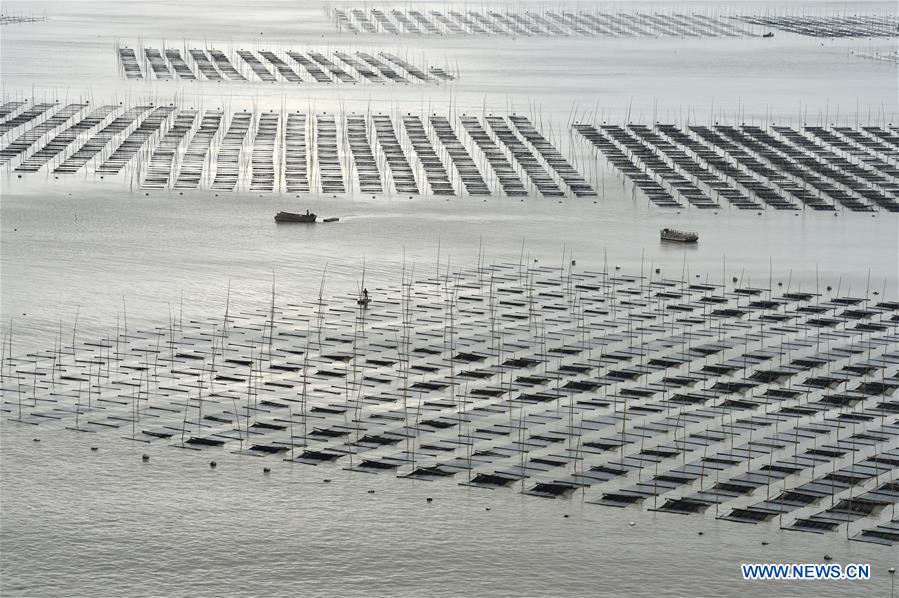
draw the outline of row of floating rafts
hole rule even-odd
[[[385,79],[397,83],[409,83],[405,76],[380,59],[365,52],[357,52],[353,55],[338,50],[334,55],[357,71],[364,79],[377,83],[384,83]],[[205,49],[190,49],[189,53],[197,70],[205,79],[215,81],[232,80],[243,81],[247,80],[234,66],[225,54],[218,50],[209,50],[210,60]],[[304,68],[316,83],[331,83],[332,79],[321,67],[332,73],[339,83],[357,83],[356,78],[319,52],[308,51],[308,57],[302,52],[287,50],[285,54]],[[152,48],[145,48],[145,52],[156,78],[162,80],[172,80],[173,74],[184,80],[196,80],[197,76],[184,59],[178,49],[167,48],[162,52]],[[413,64],[393,54],[380,52],[388,61],[409,72],[416,81],[433,82],[435,77],[447,81],[456,79],[440,67],[428,67],[432,77]],[[274,68],[282,80],[293,83],[305,82],[300,72],[294,69],[277,54],[268,50],[260,50],[259,55]],[[236,52],[260,81],[272,83],[280,80],[252,51],[241,49]],[[133,50],[126,48],[119,48],[119,57],[127,79],[143,79],[142,74]]]
[[[280,115],[276,113],[262,113],[259,117],[256,133],[253,144],[251,159],[252,169],[249,190],[254,191],[262,191],[271,192],[275,187],[276,171],[274,163],[274,152],[277,144]]]
[[[576,123],[572,127],[604,156],[609,163],[637,186],[641,188],[651,201],[660,193],[670,198],[669,194],[656,183],[643,173],[641,169],[621,150],[617,146],[612,139],[592,125]],[[675,208],[678,204],[672,198],[671,202]],[[647,180],[645,184],[643,179]]]
[[[311,190],[308,175],[307,134],[307,118],[305,114],[299,113],[289,113],[285,124],[284,147],[284,170],[285,188],[288,193],[307,193]]]
[[[818,37],[877,37],[884,36],[891,37],[899,35],[895,19],[873,15],[860,15],[852,17],[776,16],[741,15],[732,18],[754,25],[762,26],[805,36]]]
[[[280,75],[289,82],[298,83],[302,82],[302,79],[291,67],[272,52],[263,50],[259,53],[273,65]]]
[[[339,82],[346,83],[355,83],[356,81],[352,75],[320,52],[309,51],[308,53],[311,59],[332,73]],[[298,60],[295,56],[294,58]]]
[[[252,114],[244,112],[238,112],[233,114],[230,124],[220,144],[216,158],[215,175],[211,187],[215,191],[232,191],[236,188],[240,175],[240,156],[249,132],[252,121]]]
[[[237,54],[244,62],[248,64],[257,77],[264,82],[276,82],[277,80],[273,74],[257,59],[253,53],[245,50],[238,50]]]
[[[371,13],[377,24],[383,28],[387,33],[396,34],[400,32],[383,11],[372,8]]]
[[[673,13],[669,14],[615,13],[580,11],[576,12],[530,11],[447,11],[392,10],[388,13],[378,9],[371,9],[370,14],[357,8],[348,12],[334,8],[333,15],[339,30],[357,34],[362,33],[370,34],[463,35],[566,36],[571,35],[614,37],[653,36],[704,37],[751,35],[748,31],[725,19],[706,15]]]
[[[85,143],[53,170],[54,174],[74,174],[92,159],[103,151],[112,139],[131,127],[143,116],[153,109],[150,105],[140,105],[126,110],[95,135],[91,136]]]
[[[208,53],[216,67],[228,80],[235,81],[246,81],[246,79],[234,66],[222,50],[209,49]]]
[[[843,158],[826,146],[819,146],[806,136],[791,128],[774,126],[773,130],[794,146],[799,148],[807,155],[811,155],[817,158],[814,168],[818,173],[835,181],[863,199],[890,211],[899,211],[899,203],[884,193],[873,189],[872,185],[877,185],[885,189],[889,189],[891,185],[895,185],[895,189],[899,191],[899,182],[892,182],[875,170],[866,169]],[[807,165],[809,161],[802,159],[803,166]]]
[[[7,118],[7,117],[16,112],[22,107],[27,105],[27,101],[5,101],[0,107],[0,121]]]
[[[509,126],[504,118],[500,116],[488,116],[484,119],[499,141],[508,149],[516,163],[524,170],[527,176],[544,197],[562,198],[566,195],[559,187],[551,175],[547,172],[527,146],[522,142]]]
[[[321,68],[319,64],[310,59],[303,54],[292,50],[289,50],[285,53],[304,68],[313,78],[318,83],[332,83],[331,78]]]
[[[373,83],[385,83],[385,79],[375,70],[365,62],[346,52],[335,50],[334,55],[343,62],[358,72],[363,77],[367,80]]]
[[[764,405],[763,401],[732,400],[727,400],[732,391],[728,390],[718,390],[720,391],[703,393],[700,399],[704,402],[708,401],[721,399],[720,404],[714,405],[715,411],[707,418],[712,425],[711,431],[713,436],[716,440],[711,440],[722,446],[722,450],[731,450],[725,445],[729,444],[729,440],[734,438],[733,431],[729,424],[724,423],[725,415],[728,413],[740,414],[741,417],[749,416],[746,423],[756,431],[765,426],[770,426],[772,421],[770,417],[762,417],[761,411]],[[324,420],[328,417],[329,411],[319,411],[317,421],[321,421],[321,434],[309,434],[309,444],[317,446],[310,451],[321,450],[317,447],[328,447],[329,438],[347,438],[346,443],[350,443],[360,448],[360,452],[369,452],[373,458],[377,458],[378,446],[391,446],[387,443],[393,432],[393,428],[388,428],[379,437],[369,436],[367,442],[360,438],[354,441],[345,434],[338,436],[333,436],[340,433],[338,426],[342,418],[342,414],[346,411],[340,411],[333,409],[334,414],[326,424]],[[662,414],[661,419],[657,420],[653,420],[653,415],[647,415],[635,421],[645,428],[644,424],[657,422],[663,424],[662,426],[658,426],[652,425],[646,428],[649,435],[653,435],[661,437],[666,436],[669,432],[664,429],[664,425],[666,423],[676,419],[681,421],[679,423],[668,427],[668,430],[675,430],[676,435],[678,427],[682,429],[686,435],[686,429],[681,418],[685,414],[683,410],[683,403],[679,404],[677,401],[671,400],[671,408],[667,412],[672,415],[669,417],[663,417],[666,412],[664,407],[655,411],[650,410],[650,413],[655,413]],[[480,464],[488,462],[491,463],[497,463],[496,467],[502,467],[502,463],[494,458],[504,455],[508,457],[517,458],[521,451],[512,451],[507,453],[504,447],[507,442],[508,438],[504,438],[504,435],[498,433],[495,437],[498,441],[494,442],[490,440],[485,441],[482,436],[476,439],[477,445],[472,449],[478,451],[490,451],[483,455],[484,460],[478,460],[480,470],[484,472],[484,468]],[[433,421],[434,426],[429,425],[421,426],[417,426],[409,429],[414,429],[417,438],[421,438],[424,442],[441,442],[446,435],[442,436],[440,430],[443,429],[443,421],[449,420],[449,434],[455,435],[454,425],[452,422],[452,416],[456,414],[453,408],[454,406],[450,404],[450,409],[444,409],[443,412],[446,416]],[[465,416],[477,422],[477,425],[483,426],[482,430],[492,430],[491,422],[495,423],[495,420],[503,417],[500,415],[492,420],[484,419],[485,420],[478,419],[486,412],[488,418],[491,412],[489,409],[495,408],[499,409],[495,414],[504,414],[508,411],[502,409],[503,404],[508,405],[510,397],[502,396],[499,400],[493,401],[489,401],[483,404],[478,404],[478,408],[484,408],[466,412]],[[823,428],[827,432],[832,431],[832,427],[827,427],[811,420],[821,418],[821,412],[818,408],[804,412],[798,411],[784,411],[784,413],[789,415],[789,419],[796,425],[804,425],[812,423],[817,430]],[[709,291],[702,289],[693,289],[693,285],[690,285],[689,291],[681,294],[680,291],[685,290],[682,283],[671,283],[670,288],[676,292],[674,294],[678,297],[682,297],[685,305],[695,304],[697,299],[705,298]],[[611,458],[619,459],[617,453],[608,457],[603,457],[602,454],[607,449],[601,448],[605,446],[600,439],[598,450],[591,452],[586,450],[580,454],[587,460],[587,466],[594,464],[598,467],[608,467],[609,463],[598,464],[599,460],[604,462]],[[211,400],[207,403],[211,408],[216,418],[221,417],[220,422],[226,427],[234,424],[234,415],[233,412],[229,418],[226,413],[220,413],[218,412],[230,409],[226,400],[224,405],[216,404],[215,397],[210,397]],[[723,375],[723,372],[716,370],[708,370],[703,378],[687,378],[685,382],[683,378],[676,376],[672,378],[667,378],[666,382],[669,386],[675,384],[681,384],[690,385],[702,380],[707,380],[711,377],[717,377]],[[179,354],[177,358],[173,360],[172,367],[182,368],[182,364],[187,364],[188,357],[192,357],[193,353],[201,348],[195,347],[191,344],[189,350],[185,349],[186,345],[183,341],[179,349]],[[685,356],[686,362],[676,362],[675,367],[679,367],[682,363],[695,362],[696,366],[700,368],[704,362],[708,367],[708,354],[701,352],[692,352],[692,355]],[[286,431],[283,425],[279,428],[269,428],[267,421],[257,421],[260,425],[253,429],[261,435],[270,433],[273,434],[279,433],[272,430],[280,430],[284,436],[291,432]],[[608,403],[604,406],[595,405],[587,402],[581,402],[579,396],[579,410],[584,409],[589,411],[598,410],[597,414],[591,413],[590,415],[594,417],[598,416],[603,417],[602,410],[608,407]],[[172,421],[180,421],[181,413],[185,408],[196,409],[196,401],[186,402],[180,400],[180,405],[175,411],[172,417]],[[658,295],[659,291],[658,282],[654,287],[647,286],[643,288],[638,292],[652,305],[652,294]],[[558,422],[554,424],[550,424],[549,429],[545,430],[541,429],[540,434],[547,434],[554,437],[561,432],[565,432],[563,426],[568,424]],[[670,452],[665,445],[660,448],[656,447],[648,447],[648,451],[657,451],[654,453],[648,452],[644,455],[653,455],[660,460],[667,458]],[[231,361],[235,360],[236,356],[234,352],[239,350],[236,346],[252,346],[253,340],[241,336],[230,350],[231,352]],[[632,444],[635,442],[641,442],[641,451],[643,450],[642,441],[637,439],[641,436],[636,434],[621,435],[613,434],[609,439],[617,441],[619,438]],[[688,446],[692,446],[701,447],[705,445],[700,442],[694,444],[693,440],[701,440],[700,434],[704,434],[709,435],[706,431],[698,429],[696,435],[691,434],[689,443],[685,442],[680,444],[681,447]],[[582,380],[584,372],[579,370],[576,374],[563,373],[560,367],[559,374],[566,377],[559,381],[569,383],[567,382]],[[622,380],[617,375],[630,373],[623,371],[627,368],[615,368],[618,370],[614,375],[610,370],[603,378],[599,378],[601,382],[606,382],[610,380]],[[531,366],[526,360],[516,360],[517,365],[513,366],[526,370],[533,370],[541,364],[540,360],[535,360]],[[487,326],[481,325],[476,322],[466,322],[464,328],[470,334],[476,333],[479,330],[484,330]],[[610,470],[608,469],[594,471],[597,475],[597,479],[583,478],[587,486],[599,483],[604,479],[602,475]],[[551,421],[558,420],[558,407],[553,408],[551,407],[545,412],[546,420],[541,419],[538,421]],[[532,397],[536,397],[538,393],[533,391],[527,392],[522,391],[519,396],[512,399],[524,403]],[[285,407],[278,407],[283,404],[278,401],[277,391],[273,393],[266,394],[270,401],[274,399],[275,403],[267,406],[273,409],[284,409]],[[534,465],[542,462],[545,468],[548,464],[550,468],[555,468],[550,455],[542,455],[535,457],[543,461],[535,461]],[[364,426],[375,425],[374,412],[367,410],[363,416]],[[583,427],[577,431],[578,436],[584,434],[584,446],[588,449],[593,448],[587,446],[587,442],[594,442],[588,435],[590,434],[589,429]],[[530,341],[523,346],[532,348],[536,352],[538,344],[534,343],[534,339],[526,337],[522,339],[517,338],[519,332],[515,332],[516,335],[515,342]],[[715,328],[716,324],[709,320],[707,325],[707,330],[711,336],[715,336],[720,333],[720,329]],[[211,423],[204,426],[199,429],[201,432],[203,427],[207,428],[215,434],[222,432],[226,435],[232,433],[223,428],[215,429],[214,430]],[[195,380],[196,376],[193,372],[185,373],[192,368],[186,367],[180,375],[186,380]],[[373,353],[367,352],[365,347],[359,349],[360,353],[359,356],[363,359],[370,356],[374,358],[380,351]],[[844,359],[845,353],[836,353],[831,350],[828,354],[833,360]],[[639,462],[640,454],[632,456],[627,456],[625,463],[628,464]],[[869,353],[869,357],[877,358],[884,349],[882,345],[877,345],[874,349],[874,356]],[[737,370],[746,368],[746,361],[738,358],[730,361],[737,361]],[[529,418],[529,430],[532,432],[540,426],[536,421]],[[88,359],[83,359],[79,360],[80,367],[84,368],[86,363],[93,364],[95,360],[89,357]],[[803,396],[798,399],[807,406],[809,402],[807,395],[801,392],[796,393]],[[615,353],[615,347],[605,349],[606,355],[610,359]],[[276,442],[267,441],[266,448],[275,448],[280,445]],[[760,360],[755,355],[751,355],[750,370],[752,366]],[[793,452],[792,447],[789,446],[783,451],[786,456],[791,456]],[[642,395],[631,395],[632,406],[635,401],[639,402]],[[688,393],[680,397],[685,400],[690,400],[694,397],[686,395],[701,394],[685,392]],[[678,334],[682,334],[684,329],[684,325],[681,321],[678,325]],[[456,473],[466,470],[463,468],[457,468],[455,469],[444,469],[443,471],[452,471]],[[700,411],[692,410],[688,409],[686,413],[692,416],[693,414],[700,415]],[[440,409],[433,401],[438,397],[431,397],[431,408]],[[789,430],[782,430],[783,438],[789,438]],[[133,336],[131,337],[126,337],[126,343],[130,343],[138,337]],[[718,413],[720,413],[721,421],[721,427],[715,426],[715,422],[719,418]],[[282,411],[275,411],[275,417],[280,417],[286,414]],[[233,438],[227,437],[228,442],[234,441],[235,445],[238,437],[236,434]],[[780,400],[781,396],[772,394],[770,400]],[[291,416],[300,408],[296,405],[290,411]],[[745,427],[736,433],[738,436],[745,435]],[[841,410],[841,415],[852,415],[854,418],[858,411],[848,414]],[[398,426],[404,424],[404,418],[401,417],[397,420]],[[475,394],[470,397],[466,397],[466,401],[477,400]],[[858,436],[857,440],[871,440],[870,436],[866,437]],[[856,439],[855,434],[849,439],[842,439],[854,443]],[[282,444],[279,450],[283,452],[290,447]],[[822,459],[817,462],[822,465],[832,459]],[[238,372],[230,368],[227,372],[229,376]],[[371,394],[380,394],[382,389],[374,389]],[[726,302],[733,302],[733,295],[725,298]],[[887,361],[881,361],[879,367],[887,367]],[[613,401],[617,398],[611,394],[607,397],[609,401]],[[116,414],[110,413],[99,414],[99,417],[104,417],[107,415],[113,416]],[[323,368],[326,367],[323,360],[320,364],[317,360],[315,363]],[[433,464],[433,459],[424,461],[431,467]],[[751,415],[750,411],[757,411],[758,418]],[[713,469],[707,466],[709,476],[713,474]],[[376,409],[375,411],[380,414],[384,413],[385,409]],[[226,438],[226,436],[213,435],[213,439],[220,438]],[[440,466],[444,466],[447,461],[441,458]],[[563,400],[568,396],[560,393],[559,398]],[[460,372],[459,378],[470,379]],[[441,373],[445,373],[446,363],[444,360],[441,364],[445,370]],[[606,323],[615,325],[607,316]],[[345,458],[346,453],[343,453],[342,457],[339,453],[336,458]],[[9,404],[8,402],[3,405],[5,409],[9,410]],[[625,360],[634,359],[632,354],[628,357],[624,357]],[[837,423],[841,420],[827,420],[828,425],[832,421]],[[572,321],[569,317],[567,326],[571,327]],[[551,472],[547,475],[557,475],[561,470],[556,470],[557,474]],[[594,281],[583,280],[583,284],[588,284]],[[676,452],[675,460],[680,456],[681,452]],[[516,387],[520,389],[519,384],[526,384],[520,380]],[[676,417],[670,411],[679,411]],[[659,480],[658,488],[662,487],[662,480]],[[556,417],[552,419],[552,412],[554,409]],[[71,410],[65,417],[72,417]],[[279,321],[279,329],[284,323],[283,321]],[[560,334],[557,338],[564,338],[565,334]],[[776,347],[776,339],[772,343],[772,347]],[[555,384],[554,380],[548,380],[549,384]],[[708,411],[705,406],[701,406],[701,410]],[[742,344],[739,340],[734,346],[738,346]],[[535,445],[535,451],[540,449],[539,445]],[[223,358],[216,363],[226,361],[223,355]],[[657,367],[662,367],[667,369],[668,365],[656,366]],[[772,387],[772,390],[780,391],[781,389]],[[556,489],[551,487],[545,489],[553,491]],[[141,354],[140,352],[130,351],[133,354]],[[294,371],[298,371],[299,368],[294,365]],[[860,375],[857,371],[853,376],[857,377]],[[420,387],[422,392],[426,391],[425,387]],[[628,390],[639,390],[639,387],[632,389],[628,388]],[[673,323],[671,333],[674,337]],[[487,377],[495,375],[488,372]],[[594,368],[588,367],[587,373]],[[205,338],[210,338],[212,335],[205,335]],[[777,353],[772,353],[768,356],[769,360],[771,356]],[[154,425],[159,423],[156,417]],[[857,362],[858,358],[853,359],[853,363]],[[165,412],[163,412],[161,417],[165,418]],[[437,310],[441,307],[438,301]],[[655,298],[656,304],[658,305],[658,298]],[[477,359],[479,357],[475,354],[473,358]],[[203,445],[210,447],[212,443]],[[659,347],[658,343],[651,346]],[[531,382],[529,385],[540,384]],[[395,395],[392,402],[396,403]],[[168,436],[171,437],[173,433],[169,432]],[[663,466],[667,467],[664,461],[662,461]],[[671,478],[679,477],[673,474]],[[653,351],[659,352],[658,347]],[[786,302],[782,305],[786,309]],[[851,346],[847,344],[847,348],[851,349]],[[282,357],[279,350],[278,357]],[[627,340],[620,341],[626,344]],[[154,397],[155,401],[161,398]],[[633,414],[631,417],[640,417]],[[459,328],[463,329],[461,322]],[[385,393],[384,400],[388,398]],[[716,287],[711,287],[712,292]],[[146,337],[142,337],[147,343]],[[640,413],[638,410],[632,413]],[[457,417],[456,422],[461,421]],[[871,432],[859,432],[869,434]],[[740,317],[738,316],[726,316],[729,317]],[[628,347],[622,346],[623,350]],[[382,361],[385,356],[381,355]],[[847,313],[843,315],[850,317]],[[830,347],[833,349],[839,348],[837,347]],[[630,307],[627,313],[630,314]],[[847,332],[850,332],[847,325]],[[331,448],[338,448],[332,445]],[[376,342],[374,346],[379,346]],[[877,377],[875,368],[875,378]],[[338,439],[338,443],[343,442]],[[348,325],[345,321],[344,326]],[[579,349],[582,353],[583,348]],[[822,365],[826,362],[821,361]],[[98,417],[95,413],[94,418]],[[120,421],[119,426],[123,425]],[[507,462],[511,459],[506,458]],[[778,306],[773,309],[779,309]],[[421,314],[426,317],[427,314]],[[567,381],[565,378],[571,378]],[[729,384],[727,388],[732,387]],[[37,406],[37,400],[34,405]],[[539,412],[535,415],[541,415]],[[825,469],[829,471],[830,467]],[[679,339],[677,344],[680,345]],[[208,420],[212,422],[216,420]],[[173,429],[177,430],[177,426]],[[879,454],[883,454],[882,450]],[[646,485],[642,488],[646,489]],[[787,407],[792,409],[792,406]],[[257,327],[260,329],[264,327]],[[698,331],[693,330],[694,333]]]
[[[346,127],[345,132],[355,167],[360,192],[364,194],[383,193],[383,187],[379,170],[368,137],[365,116],[357,115],[347,115],[346,120]]]
[[[379,54],[388,60],[404,69],[414,78],[424,82],[429,82],[433,81],[433,78],[416,66],[391,53],[380,52]]]
[[[425,177],[433,195],[455,195],[451,180],[443,164],[433,146],[425,130],[423,122],[418,116],[410,114],[402,117],[403,124],[407,135],[411,142],[414,151],[425,172]]]
[[[737,166],[735,171],[727,170],[725,174],[767,205],[779,210],[797,210],[797,205],[789,200],[783,193],[777,190],[775,186],[785,189],[782,185],[791,185],[795,188],[789,180],[784,177],[774,176],[778,173],[766,167],[745,150],[710,127],[702,126],[692,126],[688,129],[711,146],[720,148],[724,152],[726,157],[733,159]],[[832,209],[830,205],[823,202],[813,203],[820,209]],[[747,171],[755,173],[759,178],[751,176]],[[762,178],[766,179],[768,183],[762,182]]]
[[[182,157],[178,174],[173,186],[174,189],[195,189],[199,187],[210,148],[221,126],[223,115],[221,111],[210,111],[205,112],[201,120],[199,127],[194,133],[187,146]]]
[[[879,188],[866,187],[855,190],[865,198],[890,211],[896,211],[899,200],[899,168],[895,165],[884,161],[877,153],[889,155],[890,151],[888,147],[884,146],[855,130],[838,128],[836,130],[847,139],[865,148],[859,151],[860,155],[855,163],[851,163],[845,168],[859,179]],[[830,133],[819,129],[817,133],[814,128],[806,127],[807,131],[827,142],[825,138],[819,137],[818,132],[828,135]],[[845,147],[846,143],[839,143],[834,147]],[[830,155],[837,155],[832,150]]]
[[[180,50],[173,48],[165,48],[164,53],[166,58],[171,65],[173,70],[178,77],[178,78],[188,80],[196,80],[196,76],[187,64],[181,54]]]
[[[693,156],[682,153],[668,155],[680,168],[705,184],[717,194],[727,199],[730,204],[740,209],[748,209],[757,210],[763,208],[760,204],[752,199],[745,193],[730,184],[727,179],[733,175],[737,174],[737,167],[729,162],[725,157],[687,134],[675,125],[659,124],[657,129],[679,146],[689,151]],[[717,170],[720,176],[715,174],[713,170]],[[702,163],[706,164],[705,168]]]
[[[28,151],[31,147],[47,134],[53,131],[81,113],[88,105],[83,103],[73,103],[63,107],[32,128],[26,130],[22,134],[0,150],[0,165],[6,164]],[[45,103],[34,107],[36,112],[41,115],[53,106],[43,109]],[[34,119],[29,119],[21,123],[30,122]]]
[[[486,158],[505,194],[511,197],[528,197],[528,192],[518,175],[515,169],[509,162],[504,153],[495,143],[487,132],[482,127],[477,117],[462,115],[460,119],[461,124]]]
[[[216,81],[221,81],[224,79],[203,49],[191,48],[189,53],[194,63],[199,71],[207,80]]]
[[[747,131],[736,127],[724,126],[717,126],[716,130],[732,141],[741,145],[752,152],[756,156],[765,161],[761,168],[757,167],[758,172],[813,209],[834,209],[833,204],[826,202],[820,193],[815,193],[808,189],[806,185],[810,185],[822,191],[827,190],[819,188],[825,184],[818,178],[801,168],[768,143],[764,133],[760,129],[752,131],[752,135]],[[785,175],[801,178],[804,184],[800,185]],[[777,170],[773,170],[767,164],[773,165]]]
[[[429,120],[431,127],[434,131],[437,138],[449,156],[468,194],[472,196],[480,196],[491,195],[490,190],[476,164],[465,147],[457,137],[448,119],[442,116],[432,115]]]
[[[164,57],[158,49],[152,48],[145,48],[144,53],[151,67],[156,79],[163,80],[171,80],[173,76]]]
[[[624,155],[636,171],[625,172],[638,188],[655,204],[661,207],[683,207],[681,203],[661,184],[655,180],[656,175],[663,180],[679,176],[668,165],[665,161],[657,157],[654,152],[644,146],[622,128],[616,125],[604,125],[599,128],[599,133],[606,136],[611,141],[620,145],[628,152]]]
[[[39,103],[30,106],[0,124],[0,136],[5,135],[9,132],[21,126],[25,125],[38,118],[42,115],[56,106],[54,103]],[[19,105],[25,104],[20,102]]]
[[[371,117],[375,129],[376,139],[387,162],[394,188],[397,193],[403,195],[418,195],[419,191],[413,171],[397,138],[390,116],[378,114]]]
[[[834,180],[841,185],[846,185],[846,175],[823,163],[792,144],[785,143],[777,139],[759,127],[742,126],[741,131],[765,146],[765,158],[783,171],[788,173],[824,194],[844,207],[854,211],[872,211],[872,207],[857,197],[830,182]]]
[[[677,168],[671,170],[665,178],[666,183],[674,189],[692,205],[700,209],[719,209],[720,205],[699,188],[686,178],[682,176],[678,170],[684,170],[690,174],[690,170],[685,170],[684,166],[691,168],[695,163],[685,154],[681,152],[672,144],[654,132],[651,127],[640,125],[628,125],[627,130],[645,145],[655,150],[663,160],[670,160]]]
[[[893,147],[892,157],[899,157],[899,133],[899,127],[891,126],[889,130],[886,130],[876,126],[864,126],[863,130],[883,140]]]
[[[345,194],[345,186],[341,164],[339,156],[337,138],[337,128],[334,115],[316,115],[315,137],[316,141],[316,161],[318,168],[321,192],[325,194]]]
[[[147,189],[165,189],[169,185],[178,150],[185,137],[193,130],[197,115],[197,110],[179,110],[172,125],[166,132],[152,153],[141,187]]]
[[[155,107],[152,112],[144,118],[140,125],[129,134],[125,139],[100,166],[96,167],[96,172],[101,175],[112,174],[117,174],[123,170],[154,135],[158,135],[164,125],[175,111],[174,106]]]
[[[119,48],[119,58],[123,68],[125,75],[127,79],[142,79],[143,77],[134,49],[130,48]]]
[[[527,117],[519,115],[513,115],[508,118],[515,126],[518,131],[535,149],[553,170],[558,173],[562,180],[576,197],[596,197],[597,193],[578,171],[566,160],[559,150],[550,143],[531,123]]]
[[[84,134],[88,133],[103,122],[111,114],[118,108],[113,105],[104,105],[92,111],[83,118],[77,119],[71,125],[48,140],[44,146],[36,149],[15,168],[15,172],[36,172],[56,157],[63,153]]]

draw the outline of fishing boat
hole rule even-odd
[[[305,214],[293,213],[281,211],[276,214],[274,218],[276,222],[307,223],[312,223],[316,222],[317,215],[307,210]]]
[[[670,241],[686,243],[694,243],[698,242],[698,234],[693,232],[680,231],[668,228],[663,228],[660,232],[661,241]]]

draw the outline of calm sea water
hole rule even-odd
[[[356,289],[364,263],[369,289],[396,282],[404,262],[426,277],[442,264],[473,266],[480,250],[488,260],[558,264],[573,257],[584,270],[615,264],[630,272],[659,267],[667,274],[719,282],[740,275],[753,284],[862,294],[868,286],[896,299],[898,220],[893,216],[683,211],[679,214],[651,208],[561,132],[570,118],[654,120],[837,121],[896,122],[896,68],[849,55],[858,42],[799,39],[779,35],[765,45],[749,40],[418,40],[412,51],[434,57],[437,64],[458,62],[464,78],[446,89],[374,89],[287,91],[281,86],[243,86],[127,84],[116,78],[114,42],[209,40],[236,44],[313,43],[396,48],[399,40],[339,37],[329,29],[320,4],[247,3],[9,2],[3,8],[48,11],[49,22],[5,27],[0,41],[3,97],[44,97],[174,101],[214,107],[337,109],[524,111],[535,115],[604,195],[591,201],[343,198],[151,193],[129,192],[125,181],[19,179],[0,173],[0,300],[4,337],[12,330],[15,354],[51,346],[61,323],[69,332],[77,310],[80,340],[110,334],[123,310],[136,328],[166,322],[170,308],[198,318],[223,313],[229,282],[233,310],[267,306],[273,273],[279,302],[314,296],[327,267],[326,294]],[[460,487],[452,480],[430,483],[344,472],[332,464],[315,468],[266,459],[272,475],[262,475],[262,460],[216,452],[217,470],[207,468],[208,454],[2,422],[0,429],[0,593],[13,596],[198,596],[249,595],[296,596],[718,596],[722,595],[889,596],[887,567],[898,564],[896,551],[845,540],[845,530],[824,536],[780,531],[776,523],[746,526],[714,520],[714,513],[685,517],[583,505],[580,496],[554,501],[523,497],[513,490],[486,491]],[[875,578],[868,583],[744,583],[738,570],[741,562],[819,562],[826,552],[837,562],[871,562]],[[334,226],[275,227],[272,213],[293,207],[342,218]],[[702,243],[691,251],[659,245],[658,228],[671,225],[698,230]],[[808,11],[854,6],[837,3],[801,3]],[[859,8],[891,9],[890,3],[859,3]],[[762,2],[729,5],[764,10]]]

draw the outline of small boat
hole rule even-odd
[[[326,218],[321,222],[327,223],[336,222],[340,221],[338,217],[331,217],[330,218]]]
[[[698,234],[693,232],[679,231],[674,229],[664,228],[660,232],[661,241],[670,241],[686,243],[694,243],[698,242]]]
[[[282,211],[277,213],[274,218],[276,222],[307,223],[312,223],[316,222],[317,214],[311,213],[307,210],[306,214],[291,213]]]
[[[774,37],[774,33],[772,32],[768,32],[762,35],[763,38],[772,38]]]

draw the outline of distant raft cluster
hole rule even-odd
[[[791,16],[739,16],[734,18],[752,25],[804,36],[833,38],[840,37],[892,37],[899,36],[899,19],[896,14],[882,15],[865,15],[854,14],[850,15],[816,16]]]
[[[260,112],[204,110],[147,104],[128,108],[112,105],[12,102],[0,106],[0,163],[19,175],[41,171],[61,175],[84,171],[103,176],[125,173],[142,188],[162,190],[198,189],[326,194],[395,194],[401,196],[489,196],[565,198],[597,197],[595,189],[544,134],[526,116],[459,116],[370,113],[308,114],[300,111]]]
[[[880,210],[899,212],[899,132],[896,127],[885,128],[878,126],[846,127],[728,126],[722,125],[681,127],[670,124],[645,125],[575,124],[574,129],[654,204],[662,207],[680,208],[687,204],[700,209],[720,209],[725,201],[739,209],[760,210],[768,207],[777,210],[797,210],[805,208],[826,211],[841,209],[860,212]]]
[[[240,49],[233,52],[208,48],[189,48],[181,49],[169,47],[162,49],[151,47],[135,48],[120,46],[117,51],[121,74],[128,80],[152,79],[162,81],[178,80],[183,81],[248,82],[312,84],[396,83],[400,84],[423,83],[437,84],[455,80],[459,74],[456,70],[432,65],[419,65],[395,53],[375,50],[362,51],[314,50],[299,51],[291,49],[259,50]]]
[[[5,11],[0,16],[0,26],[12,24],[38,22],[46,21],[47,17],[45,12],[37,15],[29,11],[28,13],[20,12],[14,12],[12,13]]]
[[[715,15],[672,13],[608,12],[556,9],[511,10],[507,8],[498,9],[472,10],[461,7],[455,10],[372,9],[368,10],[333,8],[331,15],[339,31],[357,34],[369,34],[541,36],[646,37],[737,37],[758,35],[742,23]]]
[[[76,328],[59,336],[51,349],[16,355],[11,331],[3,341],[0,411],[43,434],[87,433],[99,443],[138,441],[165,461],[164,446],[191,449],[198,462],[225,451],[255,457],[245,462],[271,474],[279,462],[384,475],[403,485],[410,479],[431,481],[436,493],[451,484],[558,500],[578,494],[587,505],[690,515],[713,510],[719,519],[751,525],[777,519],[781,527],[802,532],[833,533],[845,528],[851,539],[885,545],[899,544],[899,519],[879,522],[899,501],[899,304],[870,289],[803,289],[771,279],[764,288],[721,272],[720,280],[665,275],[658,268],[627,275],[616,270],[576,271],[566,255],[560,266],[541,266],[528,260],[442,272],[425,279],[408,274],[361,299],[344,295],[278,302],[273,288],[271,305],[243,313],[223,305],[222,317],[185,321],[179,314],[144,330],[119,325],[109,337],[83,339]],[[284,475],[305,477],[312,471],[284,467]]]

